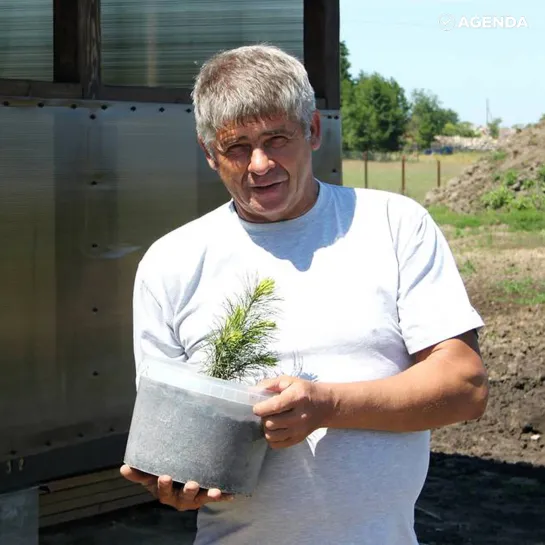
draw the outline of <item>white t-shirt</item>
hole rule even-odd
[[[308,213],[291,221],[255,225],[239,219],[231,202],[164,236],[152,245],[138,267],[134,295],[134,334],[137,373],[144,354],[200,366],[202,343],[216,317],[222,315],[225,298],[239,291],[248,276],[273,277],[281,300],[278,340],[274,347],[282,357],[278,371],[328,383],[372,380],[395,375],[410,367],[410,354],[484,324],[471,305],[446,240],[425,209],[407,197],[380,191],[340,187],[321,183],[317,202]],[[209,504],[199,511],[196,545],[416,545],[413,508],[424,483],[429,463],[429,432],[398,433],[357,430],[319,429],[297,446],[268,453],[255,495],[228,503]]]

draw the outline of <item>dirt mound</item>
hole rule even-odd
[[[449,180],[445,187],[436,189],[426,194],[425,206],[436,205],[445,206],[456,212],[469,213],[475,212],[488,208],[495,209],[510,208],[542,208],[545,204],[545,120],[532,126],[519,130],[504,142],[501,148],[466,168],[459,177]]]

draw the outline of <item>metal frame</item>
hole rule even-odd
[[[70,0],[53,0],[53,42],[54,64],[53,68],[54,82],[65,83],[79,83],[79,63],[77,43],[78,37],[78,1]]]
[[[317,98],[322,99],[326,103],[319,108],[331,110],[340,110],[340,5],[339,0],[304,0],[304,62]],[[327,71],[323,68],[327,66]]]
[[[100,0],[52,0],[54,12],[54,53],[53,82],[0,79],[0,96],[8,97],[61,98],[75,98],[97,100],[113,100],[168,103],[191,103],[190,97],[191,89],[181,88],[118,86],[103,85],[101,81],[101,43]],[[304,61],[316,94],[319,109],[338,110],[340,106],[339,60],[339,0],[304,0]],[[323,66],[329,66],[325,72]]]
[[[123,458],[128,433],[114,434],[94,440],[56,449],[19,459],[15,458],[3,463],[1,467],[0,494],[15,491],[62,478],[67,478],[85,473],[92,473],[99,470],[119,467]]]
[[[38,514],[39,510],[38,491],[34,488],[0,495],[0,536],[6,545],[38,545]]]

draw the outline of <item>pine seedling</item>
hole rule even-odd
[[[261,371],[275,366],[278,361],[277,355],[269,349],[269,345],[273,340],[277,325],[273,319],[275,315],[274,303],[278,300],[275,294],[275,281],[269,278],[260,281],[255,280],[252,284],[248,283],[242,294],[234,299],[227,299],[226,306],[226,315],[223,321],[210,333],[205,342],[205,350],[207,354],[207,359],[204,366],[204,372],[211,377],[232,381],[239,381],[252,372]]]

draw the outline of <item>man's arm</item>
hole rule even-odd
[[[329,385],[333,408],[326,422],[327,426],[339,428],[360,428],[401,432],[425,430],[481,417],[487,404],[488,390],[486,372],[480,356],[475,334],[471,332],[440,343],[417,354],[415,358],[416,363],[404,372],[388,378],[356,384]]]
[[[429,429],[478,418],[483,414],[487,403],[488,391],[486,371],[480,356],[476,334],[472,331],[440,343],[416,354],[415,364],[405,371],[392,377],[370,381],[337,384],[331,383],[313,383],[290,377],[281,377],[262,382],[262,386],[277,391],[279,395],[255,406],[254,412],[263,419],[267,437],[273,447],[286,447],[300,442],[314,430],[321,427],[378,430],[396,432],[409,432]]]

